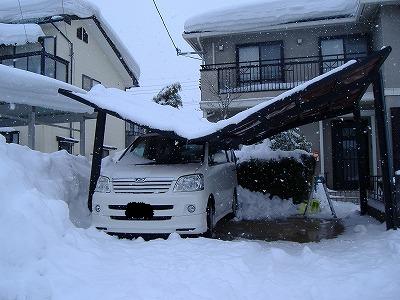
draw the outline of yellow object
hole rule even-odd
[[[314,214],[319,212],[320,210],[320,201],[317,199],[312,199],[310,202],[310,204],[307,210],[307,214],[308,213]],[[306,206],[307,208],[307,203],[304,203],[304,202],[300,204],[298,209],[300,214],[304,214],[305,212]]]

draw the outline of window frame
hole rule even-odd
[[[322,42],[325,40],[330,40],[341,39],[343,42],[343,52],[344,62],[348,61],[348,56],[349,54],[346,49],[346,42],[344,41],[348,40],[360,38],[365,39],[367,46],[367,53],[365,53],[365,56],[369,55],[372,51],[372,44],[371,35],[367,33],[353,33],[351,34],[336,35],[330,36],[320,36],[318,39],[319,60],[320,62],[320,74],[323,74],[323,63],[324,61],[322,53]]]
[[[98,84],[103,84],[100,81],[93,78],[87,75],[83,74],[82,75],[82,89],[87,90],[84,87],[84,80],[87,79],[90,81],[91,86],[89,90],[86,91],[90,91],[90,89],[94,87],[94,84],[92,83],[96,82]]]
[[[87,30],[82,26],[81,26],[77,28],[77,35],[76,33],[77,39],[78,39],[82,41],[87,44],[89,43],[89,39]]]
[[[236,77],[239,84],[251,82],[258,82],[262,83],[275,82],[285,82],[284,61],[285,49],[283,40],[274,40],[272,41],[260,42],[254,43],[250,43],[236,44],[235,50],[237,73]],[[250,80],[244,81],[240,80],[240,72],[241,68],[240,65],[239,54],[240,48],[250,47],[258,47],[259,58],[258,60],[259,76],[259,80]],[[272,66],[278,66],[281,73],[281,77],[274,79],[263,79],[262,64],[263,61],[269,61],[267,60],[262,60],[261,49],[264,46],[269,46],[272,45],[280,45],[280,63],[272,64]],[[256,62],[258,61],[253,61]]]

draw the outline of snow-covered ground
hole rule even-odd
[[[72,210],[71,218],[85,218],[84,198],[87,192],[88,163],[83,158],[70,156],[64,152],[49,154],[42,154],[17,145],[6,145],[0,136],[0,232],[0,300],[23,299],[303,299],[396,299],[400,293],[400,232],[385,231],[385,226],[367,217],[360,217],[354,212],[344,219],[346,230],[345,234],[334,240],[325,240],[319,243],[301,244],[286,242],[267,242],[243,241],[227,242],[202,238],[194,239],[182,239],[173,233],[168,240],[157,240],[146,242],[141,239],[130,241],[113,238],[91,228],[87,229],[78,228],[71,223],[69,216]]]

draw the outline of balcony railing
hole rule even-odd
[[[293,88],[300,84],[305,82],[344,64],[348,61],[355,58],[365,57],[367,53],[353,53],[349,55],[314,56],[306,57],[289,58],[282,60],[268,60],[241,62],[221,64],[207,65],[202,65],[203,78],[207,78],[206,72],[217,72],[218,90],[220,94],[265,91],[288,90]],[[203,85],[208,83],[203,81]]]
[[[57,56],[51,54],[44,51],[34,51],[36,52],[19,53],[17,54],[0,56],[0,64],[2,64],[20,69],[29,71],[35,73],[40,74],[66,82],[68,82],[68,68],[69,62]]]

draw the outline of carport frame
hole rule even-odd
[[[360,101],[371,83],[373,85],[376,114],[381,154],[381,161],[384,184],[385,210],[387,229],[397,229],[397,210],[394,195],[392,161],[392,157],[389,149],[388,128],[386,121],[385,105],[380,68],[391,52],[391,47],[387,47],[347,67],[308,85],[308,86],[252,113],[238,123],[228,125],[216,132],[209,135],[190,140],[192,142],[206,141],[217,144],[221,147],[236,146],[243,143],[248,144],[255,143],[278,133],[303,125],[347,114],[353,112],[357,125],[357,144],[360,146],[361,125],[360,108]],[[95,109],[97,116],[88,202],[89,211],[92,211],[92,199],[101,170],[101,165],[106,119],[107,114],[131,122],[116,112],[104,109],[70,91],[63,89],[57,91],[63,95]],[[367,190],[363,154],[360,147],[358,151],[359,157],[358,161],[360,192],[360,205],[362,214],[370,213],[366,196]],[[160,130],[156,128],[148,128],[155,132],[178,139],[187,140],[173,132]]]

